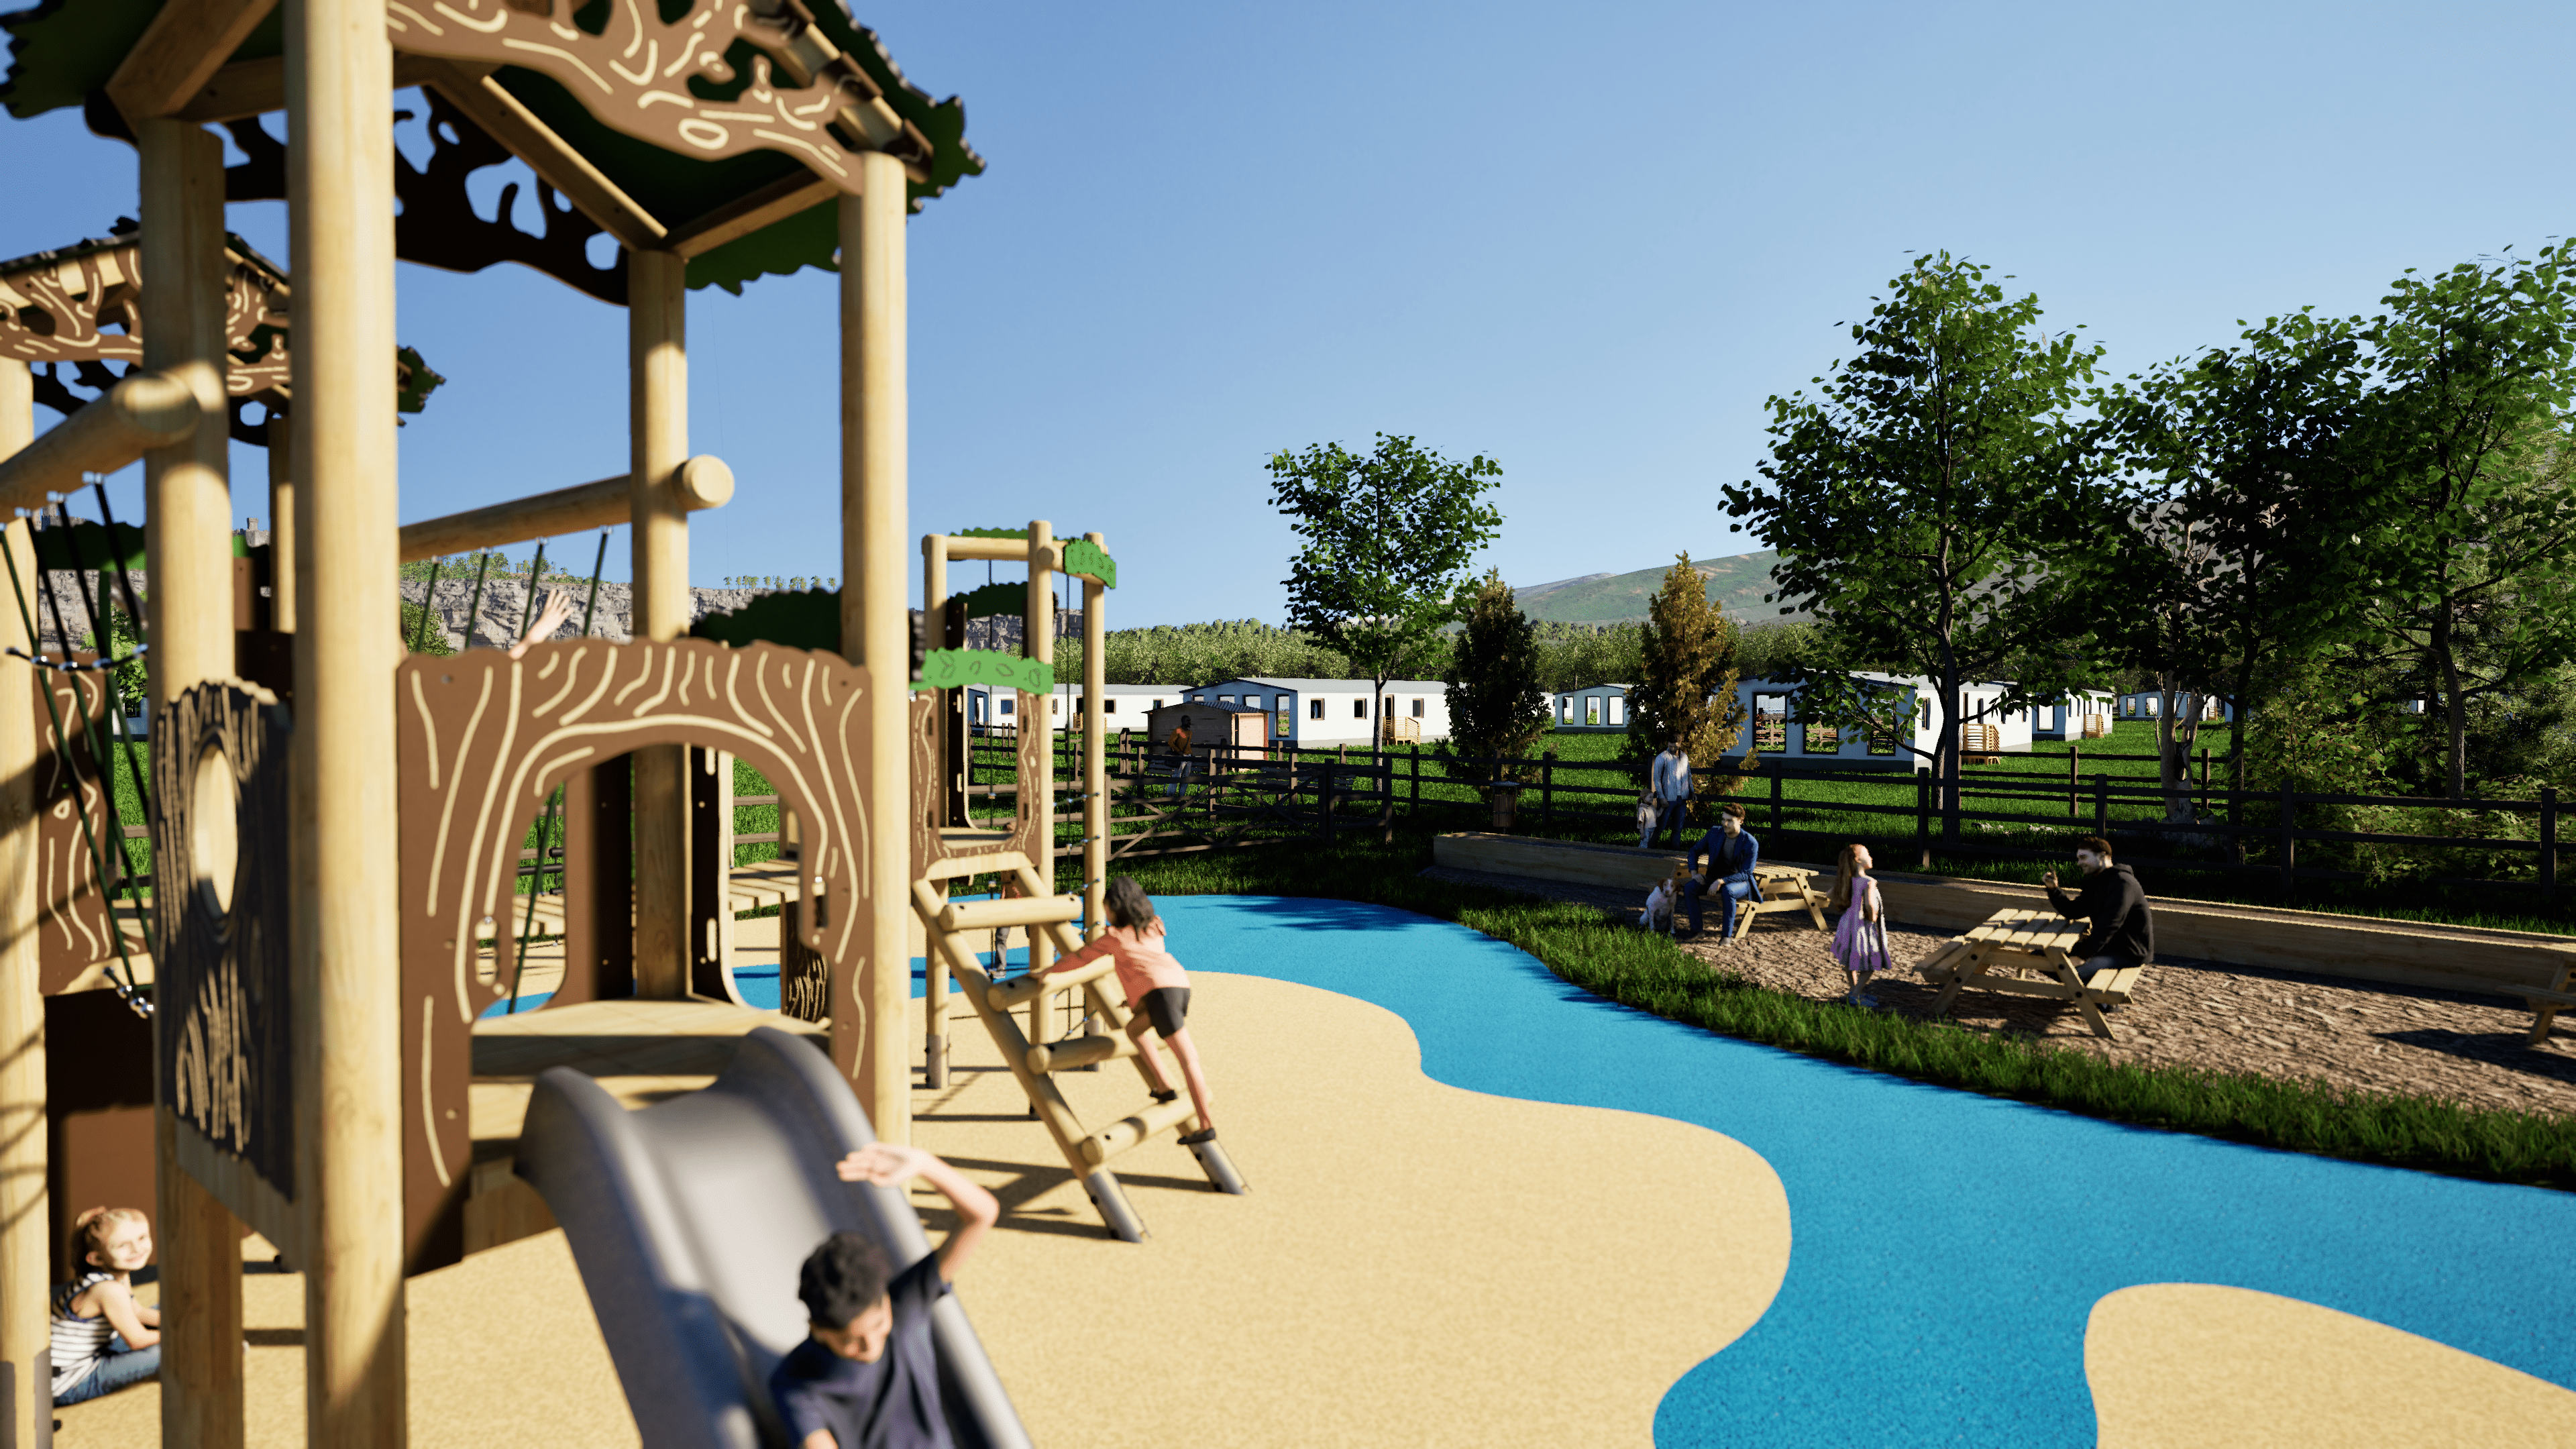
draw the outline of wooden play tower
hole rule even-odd
[[[140,218],[122,287],[81,294],[125,309],[129,371],[57,427],[36,433],[32,362],[74,360],[0,349],[0,504],[24,515],[139,457],[145,463],[153,762],[152,952],[158,1253],[164,1306],[163,1443],[225,1447],[243,1442],[241,1229],[259,1230],[304,1274],[308,1439],[319,1446],[406,1441],[404,1277],[455,1258],[468,1177],[465,1045],[493,989],[466,970],[481,919],[514,900],[518,842],[557,785],[603,820],[632,781],[631,956],[623,871],[602,871],[567,903],[567,1000],[623,969],[642,998],[688,991],[691,924],[688,748],[727,752],[763,769],[804,826],[796,929],[828,972],[832,1051],[883,1138],[909,1137],[908,924],[914,873],[902,847],[908,816],[905,216],[983,164],[963,142],[963,108],[912,89],[872,37],[829,0],[615,7],[499,0],[388,7],[373,0],[67,0],[10,17],[17,61],[0,97],[21,118],[69,105],[140,152]],[[837,652],[689,640],[688,516],[731,495],[730,472],[688,452],[686,292],[809,265],[839,268],[842,591]],[[406,527],[398,526],[396,258],[465,270],[517,259],[628,311],[631,445],[623,475]],[[47,1255],[45,1037],[47,979],[40,927],[79,903],[41,893],[42,691],[60,675],[0,666],[0,1214],[0,1447],[46,1443]],[[631,523],[635,638],[406,659],[396,639],[398,561],[612,524]],[[285,343],[271,449],[276,575],[264,647],[238,633],[227,439],[247,347],[233,311],[241,260],[223,227],[226,198],[287,200],[293,276],[267,291],[260,322]],[[544,183],[548,235],[499,235],[464,200],[465,172],[516,156]],[[394,88],[422,85],[437,154],[425,168],[396,160]],[[0,642],[34,654],[41,640],[0,607]],[[19,521],[0,540],[32,578],[34,538]],[[603,232],[620,244],[614,267],[589,260],[582,242]],[[229,170],[217,124],[250,159]],[[258,123],[283,111],[288,145]]]

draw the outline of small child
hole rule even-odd
[[[1849,1003],[1873,1009],[1880,1003],[1865,992],[1871,973],[1891,967],[1882,898],[1876,883],[1867,873],[1875,864],[1867,846],[1856,843],[1845,846],[1840,855],[1836,884],[1827,905],[1840,915],[1832,946],[1833,957],[1844,969],[1850,982]]]
[[[1636,822],[1639,832],[1637,846],[1642,849],[1648,847],[1660,817],[1659,806],[1653,791],[1649,789],[1641,793],[1636,814]]]
[[[1186,970],[1168,953],[1165,929],[1145,892],[1131,877],[1121,876],[1109,880],[1104,899],[1109,928],[1083,949],[1056,962],[1048,971],[1068,971],[1110,953],[1132,1018],[1128,1026],[1157,1101],[1173,1101],[1178,1095],[1145,1033],[1149,1025],[1174,1053],[1197,1111],[1199,1128],[1178,1138],[1186,1146],[1215,1140],[1217,1134],[1210,1113],[1210,1092],[1196,1049],[1184,1026],[1190,992]]]
[[[161,1361],[159,1309],[135,1302],[130,1274],[150,1261],[152,1245],[147,1216],[138,1209],[101,1207],[79,1213],[69,1241],[73,1280],[57,1286],[51,1300],[51,1397],[56,1407],[83,1402],[156,1375]]]
[[[917,1176],[948,1198],[959,1220],[935,1253],[893,1275],[879,1245],[857,1232],[837,1232],[815,1249],[801,1267],[798,1293],[809,1312],[809,1338],[782,1359],[770,1377],[771,1392],[795,1449],[947,1449],[952,1443],[942,1408],[929,1314],[1000,1213],[996,1198],[927,1150],[879,1142],[852,1152],[835,1166],[840,1179],[897,1186]]]

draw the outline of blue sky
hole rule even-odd
[[[1484,559],[1519,584],[1759,548],[1726,526],[1716,490],[1751,476],[1764,451],[1765,398],[1808,385],[1909,249],[1946,249],[1991,263],[2040,295],[2053,327],[2082,323],[2121,373],[2235,335],[2235,321],[2298,307],[2367,311],[2403,268],[2440,266],[2566,231],[2562,58],[2576,48],[2576,8],[2542,5],[1102,5],[946,3],[863,4],[858,13],[924,90],[966,98],[969,136],[990,165],[911,222],[911,519],[915,531],[1052,519],[1059,531],[1104,530],[1123,570],[1111,625],[1280,617],[1291,536],[1269,505],[1265,459],[1280,448],[1396,431],[1444,453],[1499,458],[1505,528]],[[511,265],[469,277],[403,266],[401,335],[451,381],[401,435],[406,521],[624,471],[624,314]],[[833,276],[814,272],[691,297],[692,446],[734,466],[736,501],[692,527],[693,577],[838,575]],[[60,114],[0,125],[0,256],[62,244],[135,210],[134,153]],[[231,225],[285,262],[283,203],[234,206]],[[237,513],[265,512],[260,455],[237,449]],[[139,470],[118,480],[119,506],[139,508]],[[555,549],[588,563],[589,537]]]

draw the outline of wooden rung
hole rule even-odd
[[[1026,855],[1016,851],[997,851],[991,853],[949,858],[936,863],[927,869],[923,878],[928,883],[972,875],[1005,872],[1024,872],[1030,869]]]
[[[936,921],[937,928],[948,934],[1015,927],[1068,922],[1079,918],[1085,905],[1079,896],[1044,896],[953,902],[944,907]]]
[[[1084,1159],[1094,1167],[1105,1165],[1110,1160],[1157,1134],[1195,1116],[1196,1109],[1190,1098],[1185,1094],[1171,1102],[1153,1104],[1139,1113],[1123,1118],[1083,1141],[1080,1148]]]
[[[1047,976],[1026,975],[992,987],[987,994],[988,1003],[996,1010],[1011,1011],[1035,998],[1043,990],[1057,990],[1080,987],[1114,971],[1115,961],[1105,956],[1072,970],[1054,972]]]
[[[1039,1074],[1077,1068],[1137,1054],[1132,1040],[1122,1035],[1100,1035],[1075,1038],[1057,1043],[1032,1047],[1027,1054],[1028,1069]]]

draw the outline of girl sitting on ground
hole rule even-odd
[[[72,1281],[57,1286],[51,1301],[51,1397],[56,1406],[85,1402],[157,1374],[161,1358],[158,1309],[135,1302],[130,1275],[150,1260],[152,1244],[146,1215],[138,1209],[94,1207],[79,1214],[69,1240]]]
[[[1210,1113],[1210,1094],[1200,1060],[1184,1024],[1190,992],[1186,970],[1168,953],[1165,929],[1144,890],[1129,876],[1111,878],[1104,894],[1109,928],[1083,949],[1056,962],[1046,974],[1071,970],[1107,954],[1113,956],[1118,980],[1133,1018],[1128,1026],[1157,1101],[1173,1101],[1178,1097],[1146,1032],[1149,1026],[1174,1053],[1198,1114],[1199,1129],[1179,1138],[1184,1145],[1208,1142],[1217,1137]]]
[[[1872,1009],[1880,1003],[1865,992],[1872,973],[1891,967],[1882,899],[1877,883],[1866,873],[1875,865],[1867,846],[1855,843],[1842,848],[1836,882],[1827,907],[1840,915],[1832,946],[1833,957],[1845,971],[1850,985],[1848,1000],[1855,1005]]]

